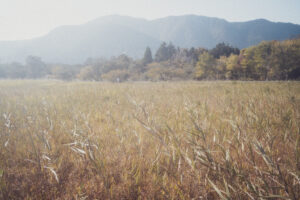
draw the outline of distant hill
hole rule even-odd
[[[264,40],[282,40],[292,38],[300,34],[300,25],[288,23],[276,23],[261,19],[245,22],[231,22],[221,19],[194,15],[176,16],[172,16],[155,20],[148,20],[124,16],[113,15],[99,18],[82,25],[59,27],[44,36],[30,40],[16,41],[4,41],[0,42],[0,58],[1,62],[7,62],[16,61],[23,62],[28,55],[40,56],[45,62],[58,62],[74,64],[83,62],[89,57],[107,57],[116,56],[124,53],[135,58],[142,57],[146,46],[150,46],[153,52],[156,50],[162,41],[171,42],[176,46],[185,47],[198,47],[213,48],[217,43],[224,42],[236,47],[243,48],[255,45]]]

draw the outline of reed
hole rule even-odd
[[[300,199],[300,82],[165,82],[151,83],[145,82],[129,83],[37,81],[8,81],[0,81],[0,199],[7,199],[228,199]]]

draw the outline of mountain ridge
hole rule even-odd
[[[149,46],[154,52],[163,41],[170,42],[177,46],[185,48],[196,47],[213,48],[217,43],[224,42],[239,48],[244,48],[255,45],[264,40],[282,40],[291,38],[300,34],[300,25],[290,23],[274,22],[264,19],[259,19],[242,22],[230,22],[224,19],[195,15],[170,16],[153,20],[119,15],[109,15],[92,20],[80,25],[67,25],[58,27],[54,29],[47,34],[33,39],[26,40],[4,41],[0,41],[0,59],[4,62],[9,62],[14,61],[23,62],[27,56],[32,55],[41,57],[47,62],[57,62],[71,64],[84,62],[88,57],[107,57],[116,56],[125,53],[132,57],[137,58],[142,56],[146,47]]]

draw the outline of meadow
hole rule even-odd
[[[37,80],[1,80],[0,85],[0,199],[164,199],[291,199],[296,200],[300,199],[300,82],[241,82],[237,81],[195,82],[143,82],[129,83],[87,82],[72,82]]]

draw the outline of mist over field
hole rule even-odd
[[[250,1],[222,0],[163,0],[109,0],[85,0],[25,0],[0,0],[0,200],[21,199],[30,200],[67,199],[84,200],[107,199],[191,199],[254,200],[281,199],[300,200],[300,3],[296,0],[254,0]]]

